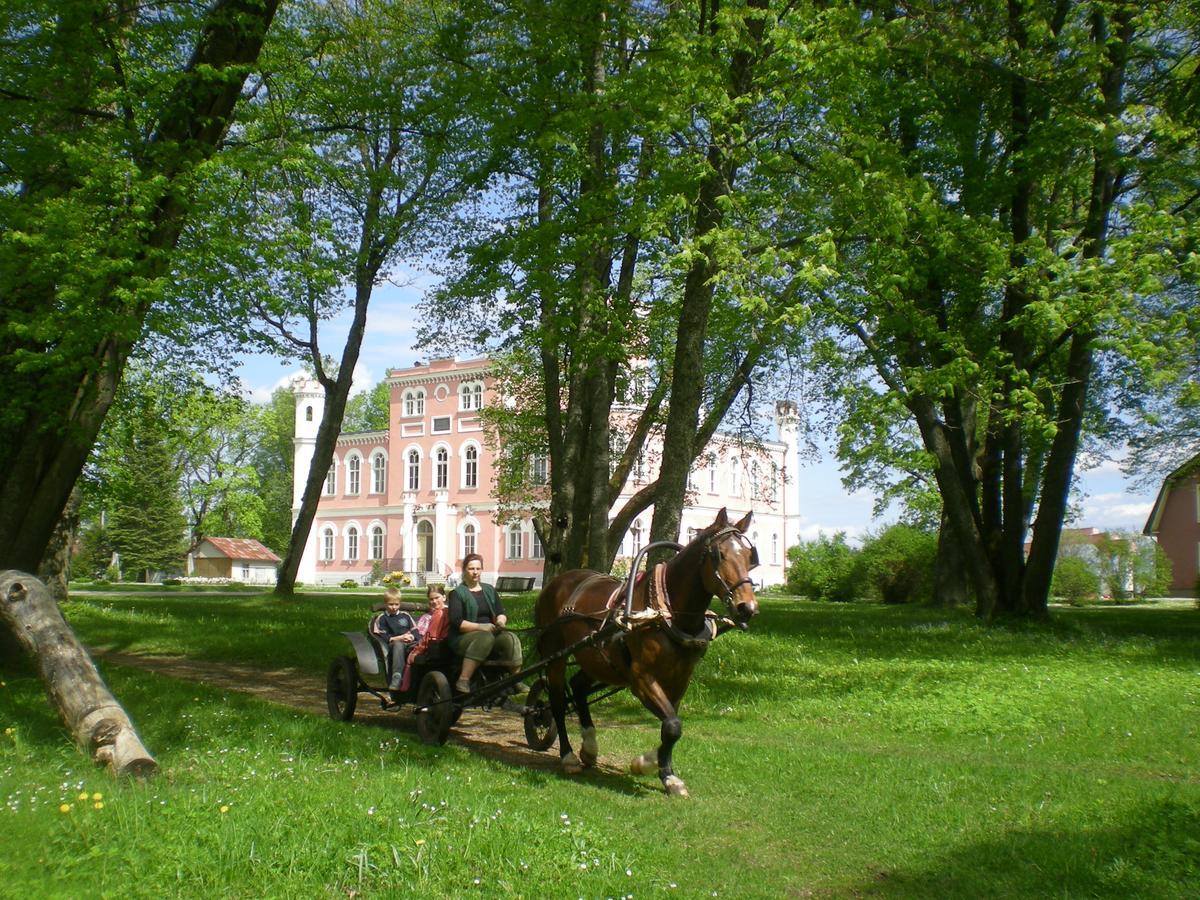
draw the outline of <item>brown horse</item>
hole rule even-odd
[[[580,755],[574,753],[566,732],[565,657],[547,666],[548,693],[560,743],[563,770],[572,775],[597,761],[597,743],[587,697],[598,684],[627,688],[661,721],[661,743],[657,750],[640,756],[630,766],[635,775],[656,771],[669,794],[687,796],[686,784],[672,772],[672,751],[682,732],[678,709],[696,665],[718,628],[706,615],[713,596],[720,596],[735,624],[742,626],[759,611],[749,571],[757,562],[757,552],[744,535],[751,514],[731,526],[725,509],[664,567],[665,577],[655,578],[650,572],[635,585],[627,631],[615,640],[584,647],[573,654],[580,670],[571,678],[572,694],[582,730]],[[538,647],[543,659],[580,641],[623,612],[625,592],[617,579],[586,570],[572,570],[554,577],[540,592],[534,613],[540,632]]]

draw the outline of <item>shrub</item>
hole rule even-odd
[[[179,586],[182,584],[182,580],[178,578],[164,578],[161,583],[164,586]]]
[[[830,538],[821,533],[815,541],[802,543],[788,550],[789,564],[787,575],[787,585],[790,592],[801,594],[811,599],[835,601],[851,601],[860,595],[858,584],[860,574],[858,560],[859,552],[847,544],[845,533],[839,532]]]
[[[1093,601],[1098,597],[1100,586],[1100,577],[1085,560],[1074,556],[1065,556],[1057,559],[1052,579],[1051,592],[1073,606],[1080,606]]]
[[[353,579],[344,579],[340,584],[340,588],[355,588],[360,586],[358,582]]]
[[[110,565],[107,569],[104,577],[106,581],[111,582],[119,581],[121,577],[120,569],[115,565]]]
[[[932,601],[934,580],[933,576],[937,553],[937,535],[906,524],[899,523],[890,526],[881,533],[866,540],[861,550],[860,563],[866,581],[884,603],[928,602]]]
[[[377,559],[373,562],[370,573],[370,584],[378,584],[383,580],[384,575],[381,561]]]

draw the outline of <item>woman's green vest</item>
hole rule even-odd
[[[463,620],[475,622],[479,611],[478,604],[472,591],[464,583],[460,583],[453,592],[462,602],[464,610]],[[486,605],[493,621],[496,619],[498,604],[498,597],[493,587],[489,584],[481,582],[480,587]],[[451,636],[450,641],[451,648],[456,650],[463,633],[459,632]]]

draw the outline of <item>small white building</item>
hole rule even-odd
[[[260,542],[253,539],[213,537],[204,539],[187,556],[187,575],[191,577],[224,578],[249,584],[271,584],[275,582],[280,558]]]

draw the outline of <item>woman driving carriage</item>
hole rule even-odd
[[[456,654],[462,657],[462,669],[454,688],[456,692],[469,694],[471,678],[484,661],[493,659],[515,673],[522,668],[522,648],[515,634],[506,630],[507,616],[502,603],[493,586],[482,582],[483,560],[478,553],[470,553],[463,559],[462,582],[450,593],[448,604],[450,631],[450,646]],[[519,691],[529,690],[526,686],[519,684],[514,688]]]

